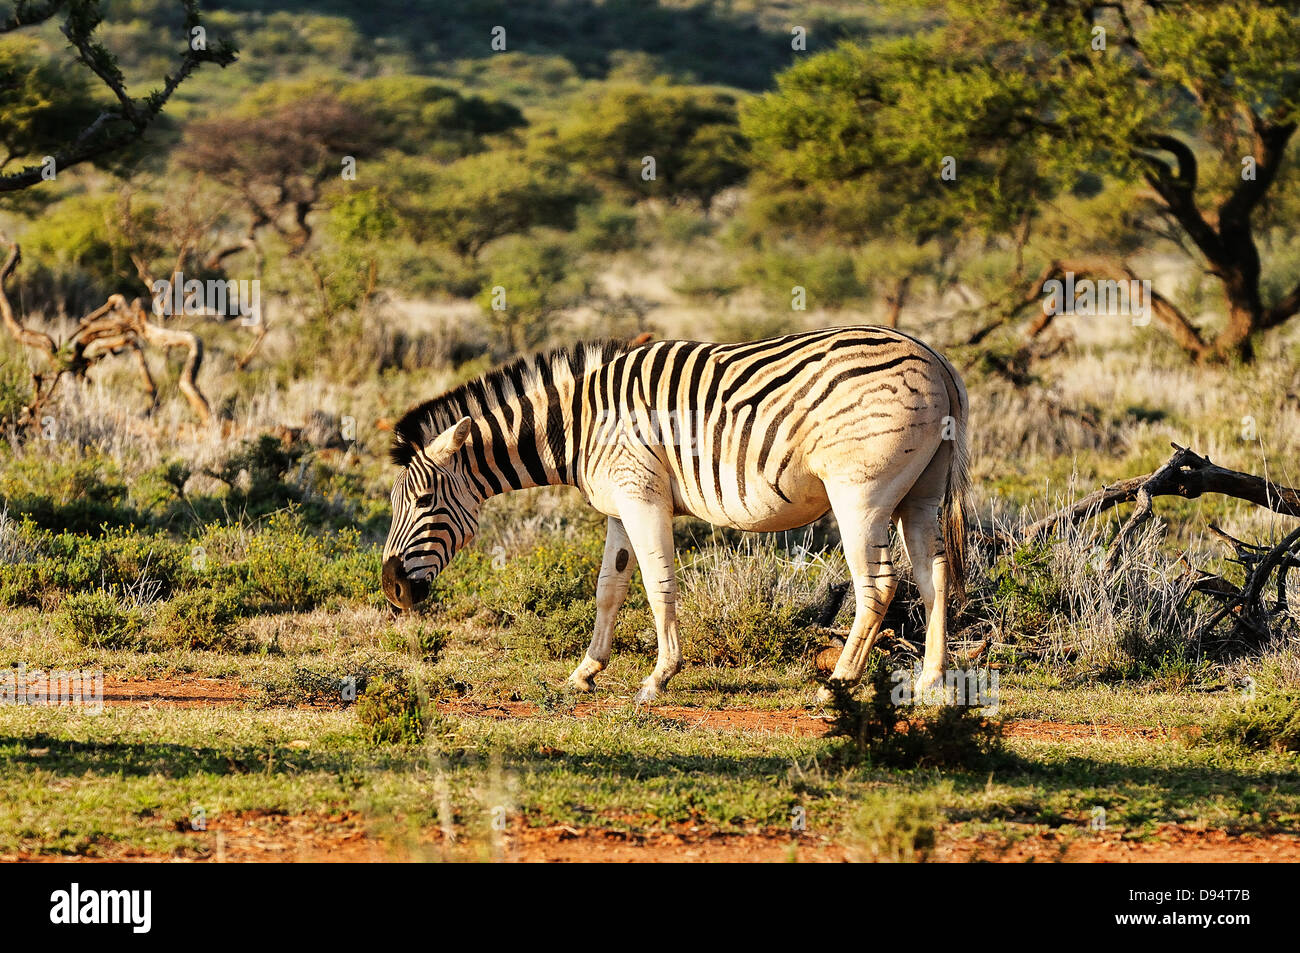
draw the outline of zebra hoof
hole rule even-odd
[[[913,684],[913,703],[924,705],[945,705],[949,703],[949,694],[942,671],[928,674],[923,671],[921,675]]]
[[[651,683],[645,683],[636,694],[634,700],[634,704],[638,706],[643,705],[647,705],[656,699],[659,694],[659,689]]]
[[[827,687],[823,686],[818,688],[815,698],[815,704],[820,707],[828,706],[833,700],[833,694]]]
[[[587,694],[592,693],[595,689],[594,682],[589,678],[584,679],[571,676],[565,683],[566,689],[575,692]]]
[[[569,689],[577,692],[588,693],[594,691],[594,678],[603,669],[603,664],[587,655],[573,671],[568,678],[566,684]]]

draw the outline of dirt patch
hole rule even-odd
[[[736,833],[685,822],[666,829],[634,830],[558,825],[531,828],[519,822],[497,835],[481,834],[447,842],[436,829],[397,832],[377,826],[357,813],[298,815],[256,811],[214,818],[206,830],[191,832],[189,848],[171,856],[130,849],[89,856],[25,854],[3,856],[0,860],[28,862],[77,861],[313,862],[478,861],[521,863],[846,862],[864,855],[854,844],[773,827]],[[939,833],[932,862],[1068,863],[1229,863],[1293,862],[1300,858],[1300,836],[1289,834],[1247,835],[1166,825],[1140,841],[1117,832],[1057,831],[1026,827],[1022,832],[961,835],[955,827]]]
[[[714,729],[815,737],[825,736],[830,726],[830,717],[807,709],[706,709],[682,706],[656,705],[652,710],[657,717],[678,721],[684,724]],[[1195,734],[1195,729],[1173,729],[1100,723],[1090,724],[1055,722],[1037,719],[1012,719],[1002,723],[1006,737],[1051,741],[1140,739],[1159,740]],[[548,717],[537,704],[527,702],[501,702],[486,704],[452,700],[438,703],[442,711],[462,716],[506,719]],[[625,705],[623,701],[611,700],[607,702],[579,703],[567,713],[577,717],[588,717],[598,712],[619,709]]]
[[[3,862],[172,862],[176,861],[240,863],[277,862],[341,863],[414,861],[535,863],[558,862],[736,862],[843,861],[849,851],[824,839],[773,828],[750,832],[724,832],[684,823],[672,829],[640,832],[591,827],[577,828],[561,825],[530,827],[518,822],[498,835],[483,834],[446,840],[437,829],[382,833],[359,814],[291,815],[254,811],[213,819],[204,831],[187,831],[188,848],[173,854],[152,853],[136,849],[108,850],[80,856],[24,853],[0,856]]]
[[[1146,726],[1134,726],[1100,723],[1091,724],[1058,722],[1035,719],[1015,719],[1004,722],[1004,733],[1007,737],[1054,741],[1097,740],[1113,740],[1127,738],[1139,738],[1149,740],[1157,740],[1172,736],[1169,729]]]
[[[970,837],[940,838],[934,860],[950,862],[972,862],[1171,863],[1203,862],[1215,863],[1295,862],[1300,859],[1300,836],[1289,834],[1234,834],[1227,831],[1191,829],[1166,824],[1142,839],[1135,839],[1120,832],[1064,832],[1031,830],[1022,835],[987,834]]]
[[[135,705],[165,707],[203,707],[240,704],[249,700],[253,694],[252,690],[232,680],[189,677],[157,679],[123,680],[105,678],[103,703],[107,706]]]
[[[829,723],[827,718],[803,709],[705,709],[681,706],[655,705],[651,710],[656,717],[679,722],[687,726],[698,726],[714,729],[817,737],[825,734]],[[486,704],[452,700],[438,703],[440,710],[454,715],[503,719],[550,717],[536,704],[528,702],[501,702]],[[626,707],[626,701],[581,702],[564,713],[579,718]]]
[[[848,858],[848,850],[827,840],[776,829],[742,833],[721,832],[692,827],[646,833],[633,833],[600,829],[554,826],[523,829],[504,839],[501,849],[502,859],[520,862],[594,862],[609,863],[630,862],[671,863],[694,862],[842,862]]]

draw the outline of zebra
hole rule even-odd
[[[382,586],[388,601],[405,610],[426,598],[432,580],[475,535],[483,501],[502,492],[544,485],[572,485],[607,519],[605,546],[596,588],[596,628],[584,657],[568,678],[569,687],[588,693],[609,659],[615,619],[638,563],[656,624],[658,659],[634,698],[639,705],[655,699],[681,666],[672,519],[684,514],[747,531],[785,531],[834,512],[855,593],[854,621],[830,680],[848,687],[859,681],[897,583],[890,555],[890,527],[899,529],[927,615],[924,659],[916,689],[940,688],[946,664],[946,604],[964,598],[966,500],[970,485],[967,436],[968,396],[953,364],[917,338],[888,327],[860,326],[814,330],[748,343],[715,344],[691,341],[595,342],[522,358],[414,408],[396,422],[390,460],[402,469],[391,490],[392,522],[383,553]],[[833,694],[823,685],[817,699],[824,703]]]

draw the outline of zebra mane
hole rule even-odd
[[[420,448],[464,416],[477,417],[542,383],[546,378],[543,369],[549,369],[551,380],[567,374],[577,379],[593,368],[608,362],[628,348],[628,341],[599,340],[584,342],[522,357],[492,370],[408,411],[393,427],[394,439],[389,451],[390,461],[401,467],[407,467]]]

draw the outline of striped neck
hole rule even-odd
[[[625,345],[615,342],[598,342],[523,358],[467,383],[408,412],[394,427],[393,461],[405,467],[419,449],[467,416],[471,420],[472,434],[455,458],[469,483],[483,499],[509,490],[548,485],[576,485],[582,414],[579,384],[589,371],[605,363],[622,351]]]
[[[460,452],[460,461],[467,479],[483,499],[512,490],[552,485],[573,485],[575,415],[575,382],[571,374],[563,374],[560,378],[529,388],[505,397],[497,405],[466,413],[472,420],[472,435]]]

